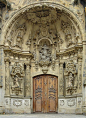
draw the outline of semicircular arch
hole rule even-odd
[[[1,43],[3,46],[4,42],[5,40],[6,42],[6,36],[9,31],[9,29],[13,26],[14,22],[15,24],[16,22],[20,15],[21,16],[23,14],[24,14],[31,9],[36,7],[45,6],[53,8],[58,8],[60,11],[65,13],[69,18],[69,20],[70,18],[72,22],[73,21],[76,25],[80,31],[81,35],[81,38],[83,41],[85,36],[84,35],[85,30],[84,30],[82,25],[79,20],[74,13],[64,6],[60,4],[55,3],[53,2],[54,3],[50,2],[40,2],[42,3],[38,2],[37,3],[31,4],[28,5],[22,8],[18,11],[10,18],[9,19],[6,23],[6,25],[4,25],[2,32],[3,36],[2,34],[1,40],[2,38]]]

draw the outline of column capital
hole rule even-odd
[[[5,57],[4,61],[6,62],[10,62],[10,58],[9,57]]]

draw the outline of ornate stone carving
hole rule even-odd
[[[17,35],[16,42],[16,47],[17,45],[20,49],[21,48],[23,41],[23,37],[25,33],[26,29],[25,23],[23,23],[23,24],[17,27],[17,33],[16,31]]]
[[[30,33],[29,38],[26,43],[26,44],[28,48],[29,53],[30,52],[31,40],[31,35]]]
[[[61,27],[62,31],[66,34],[69,32],[70,24],[69,22],[66,22],[62,20],[61,23]]]
[[[61,77],[59,87],[60,88],[60,92],[63,92],[63,85],[64,87],[63,83],[63,79]]]
[[[64,85],[63,72],[63,62],[58,63],[60,64],[60,68],[58,69],[60,69],[59,74],[60,75],[59,82],[59,93],[62,97],[64,93],[63,94]]]
[[[60,100],[60,106],[64,106],[65,102],[64,100]]]
[[[66,35],[67,47],[72,46],[70,45],[74,44],[72,40],[72,35],[70,33]]]
[[[48,69],[48,65],[49,67],[51,63],[51,52],[49,47],[45,44],[44,43],[43,48],[42,46],[40,52],[39,50],[40,58],[39,64],[42,68],[43,73],[47,73]]]
[[[75,106],[75,102],[76,104],[75,99],[69,99],[68,101],[67,99],[67,104],[70,108],[71,107]]]
[[[24,104],[25,106],[29,106],[29,100],[25,100]]]
[[[5,76],[5,89],[9,89],[9,78],[8,80],[7,76]]]
[[[21,106],[22,104],[22,100],[20,100],[16,99],[18,100],[13,100],[13,105],[17,107]]]
[[[73,60],[69,60],[69,62],[67,62],[66,67],[64,74],[66,79],[69,79],[65,81],[67,82],[66,85],[66,89],[68,93],[69,91],[71,95],[75,90],[76,92],[77,87],[75,83],[77,74],[76,67],[76,66],[73,62]]]
[[[18,95],[20,91],[21,93],[23,88],[21,86],[22,81],[24,76],[26,76],[24,74],[24,70],[22,66],[22,65],[17,62],[16,62],[12,68],[11,74],[13,81],[13,86],[11,88],[13,93],[14,91],[16,95]]]
[[[46,6],[43,7],[39,7],[39,9],[36,8],[36,6],[34,10],[32,9],[30,9],[27,15],[28,19],[28,20],[32,20],[30,21],[35,24],[36,23],[41,23],[42,21],[42,24],[46,24],[49,23],[47,24],[55,22],[58,17],[60,17],[59,12],[57,16],[57,14],[58,10],[50,9]],[[34,11],[35,9],[35,13]],[[51,18],[51,16],[52,16],[52,17]]]

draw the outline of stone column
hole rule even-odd
[[[78,93],[81,94],[82,92],[82,56],[79,52],[78,57]]]
[[[39,45],[36,44],[36,58],[35,65],[35,69],[38,70],[38,65],[39,53]]]
[[[76,110],[76,114],[82,114],[82,52],[81,54],[82,50],[80,48],[78,51],[78,76],[77,74],[78,78],[78,81],[76,77],[76,80],[78,82],[75,82],[79,84],[76,84],[77,86],[77,99]]]
[[[9,63],[10,61],[9,57],[6,57],[5,60],[5,96],[8,97],[10,96],[10,68]]]
[[[25,94],[26,98],[32,97],[31,96],[31,78],[30,65],[30,58],[28,63],[26,63],[26,72],[25,85]]]
[[[86,101],[85,103],[86,96],[85,98],[86,92],[86,87],[84,83],[85,83],[86,79],[86,40],[84,40],[83,43],[83,61],[82,74],[82,87],[83,99],[82,103],[83,113],[86,113]]]
[[[59,78],[59,96],[63,96],[64,87],[64,83],[63,72],[63,62],[60,62],[59,77],[58,80]]]
[[[53,43],[52,48],[52,68],[54,71],[55,67],[55,62],[56,54],[55,49],[55,45]]]
[[[0,107],[2,108],[3,105],[4,107],[4,89],[5,85],[4,87],[5,79],[4,81],[5,76],[4,72],[5,74],[5,70],[4,57],[4,52],[1,46],[0,51]]]

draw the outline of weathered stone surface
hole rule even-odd
[[[1,112],[12,113],[29,113],[33,112],[33,77],[38,76],[43,74],[47,74],[54,75],[58,77],[58,107],[57,109],[58,113],[86,113],[86,74],[86,52],[85,29],[85,17],[84,8],[80,1],[81,0],[40,0],[7,0],[11,5],[11,9],[7,9],[5,6],[0,9],[0,106]]]

